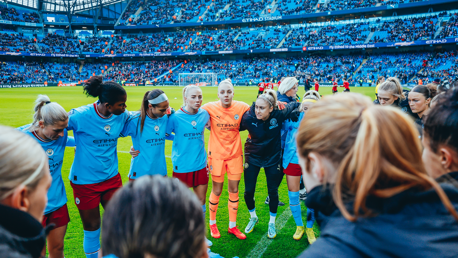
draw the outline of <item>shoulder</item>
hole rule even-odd
[[[207,110],[200,108],[197,114],[199,115],[208,116],[209,114],[209,112]]]
[[[86,113],[89,112],[94,109],[93,107],[93,103],[90,104],[76,108],[70,110],[68,114],[70,117],[73,116]]]

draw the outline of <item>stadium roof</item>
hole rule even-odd
[[[122,0],[93,0],[95,1],[87,0],[5,0],[8,2],[14,3],[34,8],[39,9],[39,2],[43,3],[43,10],[41,11],[48,12],[66,12],[70,10],[73,12],[76,12],[88,10],[98,7],[101,4],[105,5],[109,5],[117,3],[122,2]]]

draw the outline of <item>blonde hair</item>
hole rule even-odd
[[[406,99],[406,98],[403,94],[403,89],[399,80],[395,77],[389,77],[382,83],[380,85],[378,89],[379,93],[381,90],[390,92],[392,95],[398,97],[401,101]]]
[[[218,86],[218,90],[220,86],[224,85],[228,85],[233,87],[233,85],[231,79],[227,78],[229,79],[226,79],[220,82]]]
[[[24,185],[30,189],[31,191],[34,190],[40,180],[44,175],[46,170],[48,158],[43,149],[34,139],[22,132],[12,128],[4,126],[0,126],[0,146],[2,146],[0,149],[0,201],[8,197],[19,185]]]
[[[295,86],[298,82],[298,80],[294,77],[287,77],[283,79],[282,79],[278,89],[279,93],[284,95],[287,92]]]
[[[45,126],[52,125],[59,121],[66,121],[68,118],[68,114],[62,106],[55,102],[51,102],[49,97],[46,95],[38,95],[38,96],[35,102],[34,112],[32,126],[31,124],[30,130],[32,130],[38,126],[38,121],[43,121]]]
[[[192,85],[188,85],[183,88],[182,94],[183,102],[183,106],[186,106],[186,102],[185,98],[187,98],[187,94],[188,94],[190,90],[195,89],[201,90],[200,87],[190,84]]]
[[[333,190],[333,199],[343,216],[350,221],[354,221],[359,217],[366,217],[374,214],[366,206],[367,197],[371,195],[383,198],[389,198],[407,189],[416,188],[423,190],[434,188],[447,210],[458,220],[458,215],[445,193],[435,180],[428,175],[422,162],[422,149],[417,129],[410,118],[397,108],[374,105],[368,97],[353,93],[343,95],[327,96],[317,103],[309,110],[298,131],[297,138],[298,153],[303,157],[308,171],[310,164],[308,157],[311,152],[317,153],[331,161],[336,172],[335,177],[335,186]],[[350,214],[344,203],[353,202],[353,209]]]
[[[264,99],[269,105],[275,109],[277,109],[277,96],[275,91],[273,90],[264,90],[263,94],[259,95],[258,99]]]

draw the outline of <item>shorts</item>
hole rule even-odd
[[[258,96],[259,95],[263,94],[264,90],[261,91],[260,89],[258,92]]]
[[[56,224],[54,228],[58,228],[64,226],[66,226],[70,221],[70,219],[67,204],[64,204],[63,206],[56,210],[47,214],[43,215],[42,226],[45,227],[51,223]]]
[[[289,163],[286,169],[283,170],[284,174],[291,176],[302,176],[302,170],[299,164],[297,164]]]
[[[236,181],[240,181],[243,171],[244,171],[243,166],[243,156],[229,160],[221,160],[209,158],[208,161],[212,177],[212,181],[219,183],[224,183],[224,175],[227,173],[228,180]]]
[[[70,182],[72,187],[76,205],[79,210],[87,210],[95,208],[99,206],[101,200],[109,201],[113,195],[118,189],[122,187],[122,181],[119,172],[117,175],[103,182],[92,184],[80,185]]]
[[[208,166],[204,167],[204,168],[197,171],[184,173],[179,173],[173,172],[173,178],[177,178],[189,187],[195,187],[201,185],[207,185],[209,180],[209,173]]]

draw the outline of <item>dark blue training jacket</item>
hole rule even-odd
[[[304,258],[317,257],[444,257],[458,257],[458,223],[445,208],[434,189],[422,192],[415,189],[410,189],[386,199],[370,196],[366,203],[368,208],[376,212],[378,216],[367,218],[361,218],[354,222],[346,220],[332,202],[330,190],[323,190],[320,186],[311,190],[307,198],[307,206],[324,216],[321,216],[321,237],[298,257]],[[454,206],[458,210],[458,189],[448,182],[439,184],[444,190]]]

